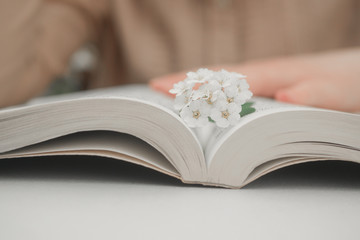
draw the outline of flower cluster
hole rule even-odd
[[[201,127],[205,126],[210,122],[214,122],[219,127],[224,128],[237,123],[240,118],[240,113],[242,110],[242,105],[248,101],[252,97],[252,93],[249,89],[249,86],[246,81],[245,76],[238,73],[222,70],[217,72],[202,68],[195,72],[188,72],[185,80],[175,84],[173,89],[169,92],[176,95],[174,108],[179,111],[181,118],[187,123],[189,127]]]

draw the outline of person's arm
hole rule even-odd
[[[237,65],[219,66],[215,67],[216,69],[223,68],[230,71],[235,71],[246,75],[251,89],[255,95],[268,97],[272,97],[278,100],[291,103],[326,108],[351,112],[360,111],[360,48],[349,49],[341,50],[297,56],[253,61]],[[173,84],[185,78],[185,72],[160,77],[152,80],[151,85],[153,88],[166,93],[172,88]]]
[[[87,41],[95,37],[97,28],[107,11],[106,0],[89,0],[19,0],[15,1],[0,1],[0,97],[0,107],[7,106],[20,103],[42,92],[53,78],[63,72],[72,53]]]

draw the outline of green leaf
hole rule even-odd
[[[247,102],[243,104],[242,107],[242,111],[240,112],[240,116],[243,117],[256,111],[254,107],[253,109],[252,105],[255,103],[253,102]]]
[[[210,117],[208,117],[209,122],[215,123],[215,121]]]

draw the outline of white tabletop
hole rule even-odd
[[[53,157],[51,158],[36,158],[17,160],[1,160],[0,165],[0,239],[187,239],[333,239],[360,239],[360,165],[339,162],[309,164],[283,169],[261,178],[244,189],[234,190],[186,185],[174,179],[144,168],[109,159],[82,157]]]

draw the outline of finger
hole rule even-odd
[[[286,88],[305,78],[304,73],[306,71],[300,71],[300,69],[304,69],[303,63],[297,59],[293,58],[287,58],[289,59],[282,58],[284,59],[276,59],[250,62],[237,67],[236,71],[241,73],[247,76],[247,81],[249,82],[250,88],[254,95],[268,97],[274,97],[276,92],[280,89]]]
[[[172,89],[174,84],[185,79],[186,78],[186,74],[185,72],[181,72],[179,73],[171,74],[156,78],[152,79],[149,84],[153,89],[164,93],[172,96],[172,94],[168,92],[171,88]]]
[[[250,86],[250,89],[255,95],[269,97],[274,97],[276,92],[280,89],[288,87],[306,77],[304,73],[311,74],[311,72],[300,58],[281,58],[279,59],[259,60],[236,65],[224,65],[211,67],[212,70],[218,70],[223,69],[240,73],[246,75]],[[169,94],[169,90],[173,87],[174,84],[185,79],[186,75],[186,72],[181,72],[179,73],[171,74],[156,78],[150,81],[150,86],[154,89]]]

